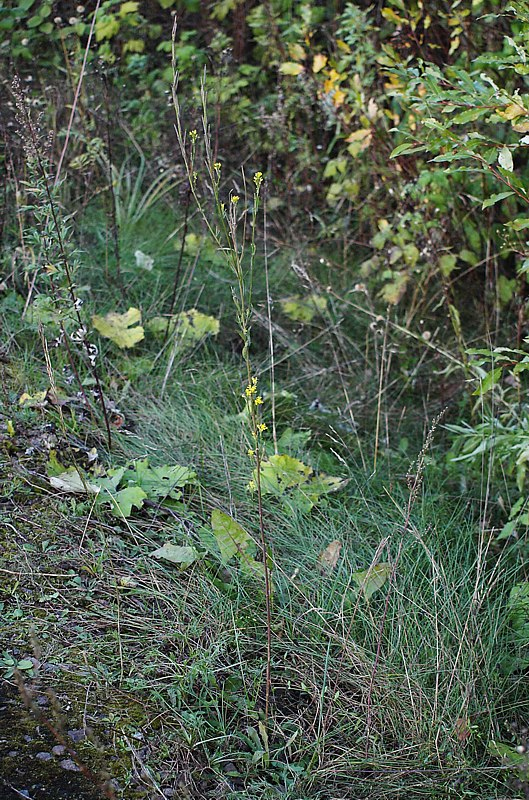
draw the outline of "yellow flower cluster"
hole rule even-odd
[[[245,391],[246,397],[250,399],[251,398],[257,393],[257,377],[253,376],[255,377],[252,377],[249,384],[246,388]]]

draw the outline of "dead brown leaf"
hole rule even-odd
[[[318,558],[318,567],[321,572],[329,572],[336,568],[340,555],[342,544],[339,540],[334,540],[321,552]]]

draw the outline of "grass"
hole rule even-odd
[[[219,339],[175,360],[164,393],[159,392],[167,369],[167,349],[148,338],[129,354],[101,341],[106,390],[126,422],[114,431],[113,453],[106,452],[96,428],[75,399],[63,407],[64,429],[56,408],[19,409],[19,394],[45,388],[48,382],[35,326],[19,320],[19,301],[10,293],[2,309],[9,331],[11,363],[3,366],[4,420],[13,419],[15,434],[3,433],[3,471],[8,489],[0,523],[4,552],[2,650],[40,662],[22,678],[37,696],[53,689],[65,729],[88,725],[95,733],[79,746],[79,758],[114,777],[119,798],[162,797],[168,788],[183,798],[330,800],[341,798],[456,797],[504,798],[518,796],[512,773],[487,751],[491,739],[516,745],[528,698],[521,676],[503,667],[512,644],[506,608],[507,593],[519,577],[508,549],[497,550],[479,523],[479,498],[461,497],[443,467],[442,430],[427,455],[424,482],[410,513],[406,473],[409,461],[424,446],[424,414],[393,414],[389,378],[379,391],[382,339],[356,318],[336,325],[337,306],[312,326],[295,324],[275,312],[278,429],[312,429],[311,440],[290,453],[316,468],[347,479],[345,487],[307,515],[265,498],[265,523],[273,560],[273,639],[271,716],[267,727],[263,720],[266,643],[265,600],[260,582],[210,556],[183,571],[150,555],[165,542],[196,545],[213,507],[229,512],[257,539],[256,507],[246,488],[251,475],[247,429],[239,415],[244,385],[227,281],[215,253],[195,237],[186,256],[178,308],[195,306],[222,319]],[[97,313],[138,304],[146,317],[162,312],[170,295],[178,245],[166,237],[176,228],[174,211],[151,208],[122,243],[123,291],[111,283],[98,209],[89,210],[82,229],[85,252],[81,281],[87,306]],[[87,497],[53,493],[45,473],[50,446],[65,463],[84,462],[84,449],[96,444],[105,465],[147,456],[156,464],[187,464],[197,471],[200,485],[176,511],[154,506],[121,520],[100,510]],[[354,574],[383,563],[393,565],[394,575],[367,601]],[[302,292],[284,258],[271,259],[274,297]],[[268,366],[266,324],[254,326],[254,350],[265,382]],[[372,473],[377,398],[385,421],[376,472]],[[138,247],[156,259],[154,272],[137,271],[131,256]],[[336,566],[322,569],[320,555],[335,540],[342,545]],[[266,314],[264,280],[258,269],[255,288],[258,313]],[[344,384],[348,384],[360,432],[345,409]],[[354,345],[348,366],[338,360],[351,342],[367,342],[370,349]],[[57,349],[53,364],[58,382],[67,358]]]

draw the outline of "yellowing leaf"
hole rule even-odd
[[[346,140],[349,144],[348,151],[353,157],[368,148],[371,143],[372,137],[372,132],[371,128],[364,128],[353,132],[348,136]]]
[[[341,542],[338,540],[333,540],[322,552],[318,558],[318,564],[321,571],[330,571],[336,568],[339,559],[342,546]]]
[[[49,482],[52,487],[62,492],[78,494],[98,494],[100,490],[99,486],[89,483],[75,467],[71,467],[59,475],[50,477]]]
[[[304,60],[306,56],[305,50],[300,44],[296,43],[291,43],[288,47],[289,54],[293,61],[299,62]]]
[[[382,16],[388,21],[392,22],[397,25],[402,25],[406,23],[406,20],[401,17],[391,8],[386,7],[381,10]]]
[[[316,315],[325,312],[327,305],[327,298],[314,293],[305,297],[297,295],[288,298],[280,299],[280,305],[283,313],[295,322],[310,323]]]
[[[400,301],[405,293],[409,279],[409,275],[405,272],[400,272],[395,274],[394,278],[383,287],[379,294],[380,297],[388,304],[395,305]]]
[[[348,143],[359,141],[362,141],[371,136],[372,132],[370,128],[360,129],[353,132],[344,140]]]
[[[107,16],[105,15],[97,21],[95,28],[95,33],[96,41],[99,42],[113,38],[119,31],[120,27],[119,21],[113,16]]]
[[[522,133],[527,133],[529,130],[529,121],[521,122],[514,122],[514,120],[511,124],[514,131]]]
[[[131,39],[123,45],[122,51],[124,55],[129,52],[136,53],[143,53],[145,48],[145,41],[138,39]]]
[[[336,84],[341,80],[343,76],[336,71],[335,69],[331,69],[328,73],[328,77],[324,83],[324,93],[330,93],[336,88]]]
[[[347,43],[340,39],[337,39],[336,42],[338,48],[344,52],[348,53],[352,52],[350,47]]]
[[[111,312],[103,317],[96,315],[92,317],[92,323],[94,327],[102,336],[111,340],[120,348],[129,348],[133,346],[144,338],[144,328],[140,325],[134,327],[141,319],[141,313],[139,309],[131,307],[126,313],[122,314]]]
[[[40,392],[36,392],[33,396],[28,393],[23,393],[19,399],[19,405],[23,407],[43,407],[46,401],[47,394],[47,390],[45,390]]]
[[[355,582],[363,593],[366,600],[369,600],[373,594],[381,588],[386,582],[391,573],[392,569],[391,564],[387,563],[380,563],[366,570],[353,573],[352,577]]]
[[[313,67],[312,67],[314,74],[319,72],[326,66],[328,59],[326,55],[320,54],[316,54],[313,61]]]
[[[170,317],[153,317],[146,325],[147,329],[155,335],[175,334],[180,349],[187,349],[195,345],[208,336],[216,336],[220,329],[220,321],[211,316],[204,314],[193,308]]]
[[[511,103],[504,107],[496,109],[497,114],[504,119],[509,120],[513,120],[521,116],[527,116],[529,113],[524,107],[516,103]]]
[[[342,105],[343,105],[346,96],[344,92],[340,89],[339,89],[334,92],[332,99],[333,103],[333,105],[338,108]]]
[[[122,3],[119,12],[119,16],[123,18],[129,14],[137,12],[139,7],[139,2],[132,0],[127,0],[127,2]]]
[[[279,70],[282,74],[292,76],[297,76],[302,73],[304,69],[303,65],[298,63],[292,62],[284,62],[280,65]]]

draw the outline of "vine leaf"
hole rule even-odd
[[[95,329],[105,338],[109,339],[122,349],[132,347],[144,338],[144,328],[140,325],[135,325],[141,321],[141,313],[139,309],[131,307],[123,315],[116,312],[111,312],[104,316],[93,315],[92,319],[92,323]]]

